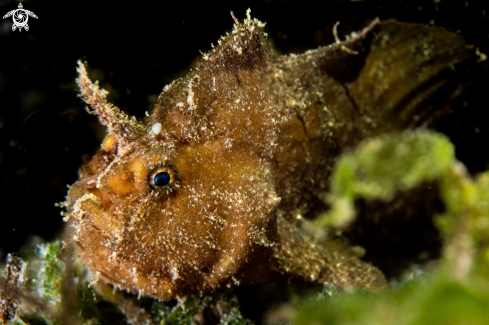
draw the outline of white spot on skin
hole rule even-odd
[[[178,271],[179,270],[175,267],[174,267],[171,269],[172,281],[174,281],[179,278],[180,278]]]
[[[153,124],[151,128],[151,132],[156,135],[160,133],[162,129],[162,124],[158,122],[157,122]]]
[[[188,110],[194,110],[196,107],[196,105],[194,101],[194,93],[192,89],[192,82],[200,76],[196,75],[189,81],[188,88],[188,93],[187,98]]]

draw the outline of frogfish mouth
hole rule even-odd
[[[203,56],[199,65],[185,76],[165,86],[152,112],[142,119],[131,117],[107,101],[107,92],[89,79],[84,63],[78,62],[80,96],[88,106],[87,111],[98,116],[100,122],[107,127],[107,135],[100,148],[88,165],[82,168],[80,179],[70,188],[65,205],[78,254],[98,278],[119,288],[164,300],[192,293],[275,280],[293,280],[331,284],[339,288],[358,287],[376,288],[385,285],[385,278],[378,268],[362,260],[358,253],[345,244],[316,240],[302,224],[326,210],[331,169],[338,155],[364,138],[428,124],[443,112],[460,87],[467,72],[477,61],[476,51],[458,36],[442,29],[413,24],[374,21],[365,29],[331,45],[296,55],[277,56],[270,48],[261,22],[251,18],[249,12],[243,23],[235,21],[234,29],[219,40],[219,45]]]

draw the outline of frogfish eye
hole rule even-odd
[[[150,183],[153,188],[160,189],[165,189],[163,190],[169,189],[175,184],[177,176],[175,169],[171,166],[163,166],[158,168],[151,174],[150,179]]]
[[[164,171],[163,171],[156,174],[153,180],[153,184],[156,186],[161,187],[163,187],[169,184],[171,180],[171,176],[168,172]]]

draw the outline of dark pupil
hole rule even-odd
[[[171,175],[167,172],[159,172],[154,176],[153,183],[154,185],[159,187],[163,187],[169,184],[171,179]]]

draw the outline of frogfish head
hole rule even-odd
[[[272,94],[263,94],[263,88],[256,86],[271,83],[267,76],[267,67],[270,53],[262,32],[263,23],[249,19],[243,24],[235,26],[235,33],[223,38],[222,44],[210,53],[199,67],[185,78],[175,81],[164,89],[152,113],[144,119],[138,120],[128,116],[106,100],[107,92],[89,80],[84,64],[79,62],[77,81],[81,90],[81,96],[108,129],[108,133],[99,151],[82,171],[80,179],[72,186],[68,194],[66,204],[76,246],[80,256],[97,277],[120,288],[165,300],[180,295],[223,287],[243,278],[240,272],[256,251],[273,244],[274,234],[275,210],[280,200],[275,193],[269,162],[272,152],[276,126],[281,120],[279,110],[270,110],[276,99]]]

